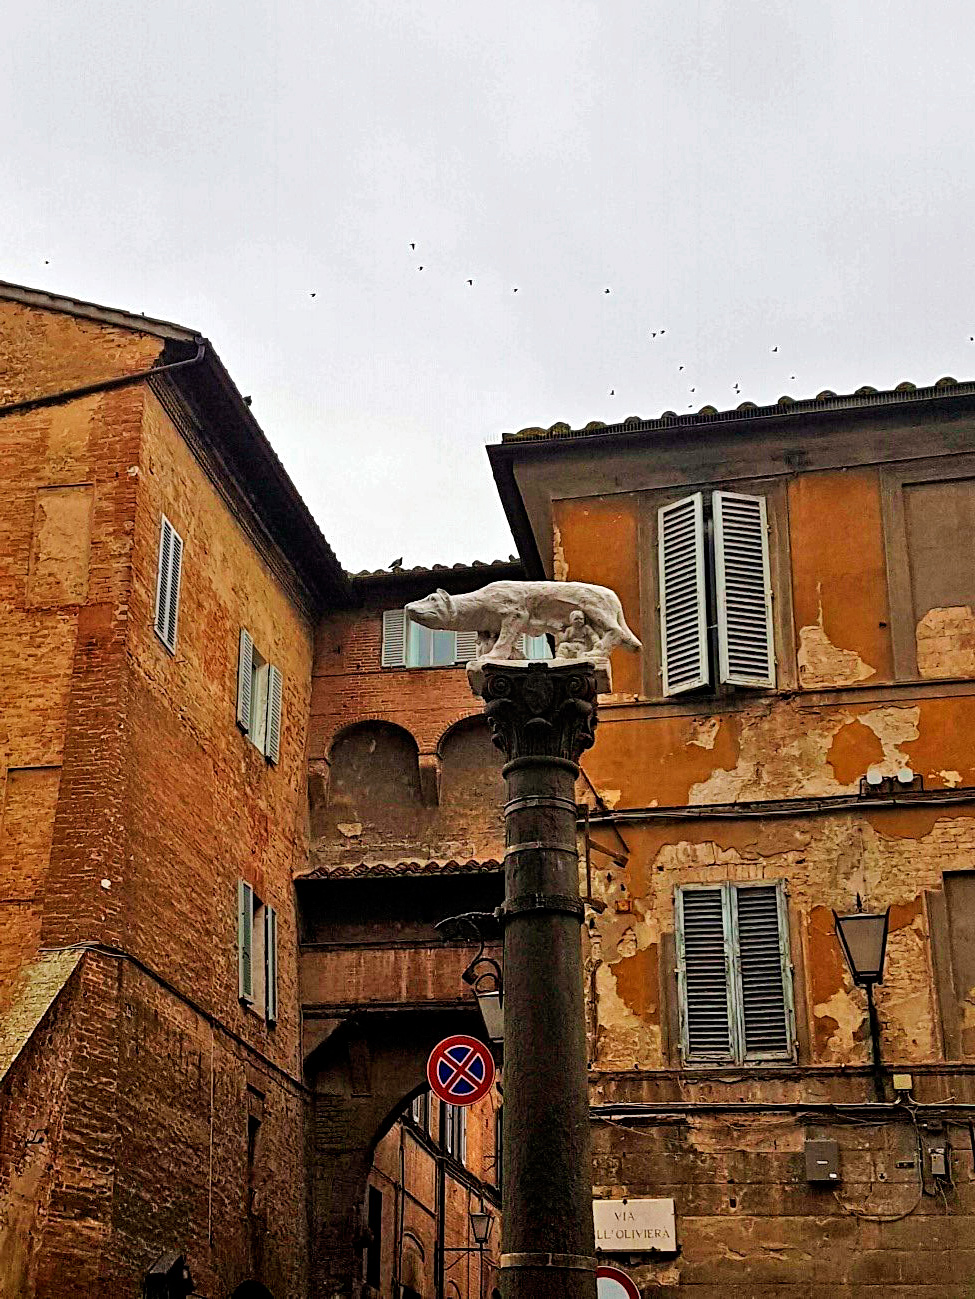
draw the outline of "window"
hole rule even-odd
[[[795,1031],[786,898],[783,881],[770,884],[685,885],[676,889],[676,927],[682,1055],[686,1063],[719,1063],[794,1059]]]
[[[403,609],[394,609],[383,612],[382,666],[417,668],[451,666],[468,663],[477,653],[477,634],[473,632],[460,632],[428,629],[412,621]],[[519,651],[529,660],[548,659],[552,656],[547,637],[543,635],[531,637],[522,636],[517,643]]]
[[[163,515],[161,522],[154,627],[156,633],[170,652],[175,653],[183,544],[182,540],[167,518]]]
[[[495,1185],[500,1192],[503,1187],[503,1106],[499,1106],[495,1113]]]
[[[460,1163],[464,1163],[466,1159],[466,1107],[450,1105],[443,1106],[443,1144],[445,1152]]]
[[[237,688],[237,724],[255,746],[275,765],[279,759],[282,712],[283,677],[279,669],[266,661],[257,649],[249,632],[242,628],[239,637]]]
[[[378,1188],[370,1186],[368,1192],[368,1218],[369,1240],[366,1258],[366,1284],[373,1287],[378,1291],[381,1284],[382,1224],[383,1210],[383,1194]]]
[[[720,683],[747,687],[770,688],[776,685],[767,509],[765,497],[717,490],[708,496],[699,492],[664,505],[657,511],[662,693],[667,697]]]
[[[275,1024],[278,1016],[278,957],[277,912],[273,907],[267,906],[258,898],[249,884],[241,879],[238,883],[238,967],[240,1000],[265,1017],[269,1024]]]
[[[425,1091],[412,1100],[410,1110],[410,1116],[413,1123],[423,1131],[427,1132],[429,1121],[429,1093]]]

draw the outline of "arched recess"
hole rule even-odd
[[[232,1292],[231,1299],[274,1299],[272,1292],[259,1282],[249,1280],[242,1283]]]
[[[427,1008],[357,1012],[335,1027],[306,1060],[306,1081],[311,1089],[313,1154],[309,1180],[310,1209],[312,1226],[312,1294],[357,1296],[364,1280],[361,1232],[367,1182],[377,1143],[387,1133],[413,1097],[426,1087],[425,1068],[429,1052],[449,1033],[483,1034],[479,1011],[468,1002]]]
[[[312,828],[315,839],[326,835],[351,848],[364,840],[383,839],[391,834],[401,838],[423,808],[418,748],[416,741],[410,732],[391,722],[371,720],[355,723],[341,731],[333,741],[327,761],[328,785],[324,800],[320,801]]]
[[[503,842],[503,825],[502,808],[504,789],[501,773],[502,757],[492,742],[488,725],[484,716],[475,716],[456,723],[442,736],[438,748],[441,765],[441,810],[444,817],[449,819],[452,835],[490,844],[495,848]]]

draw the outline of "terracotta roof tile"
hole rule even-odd
[[[834,409],[881,406],[945,395],[975,396],[975,381],[958,381],[948,375],[922,388],[905,380],[892,389],[879,391],[869,386],[860,387],[853,394],[839,395],[826,388],[812,398],[795,398],[785,393],[772,405],[760,406],[748,401],[722,411],[711,405],[705,405],[695,413],[680,415],[669,409],[654,417],[629,416],[617,423],[608,424],[593,420],[577,430],[563,422],[557,422],[547,429],[535,426],[502,434],[502,442],[569,439],[660,429],[675,426],[690,428],[715,422],[731,422],[762,417],[772,417],[787,410],[790,415]]]
[[[374,570],[362,570],[348,575],[354,583],[371,579],[410,578],[429,576],[446,573],[459,574],[479,572],[495,569],[509,569],[513,566],[520,566],[521,562],[517,555],[511,555],[506,559],[497,559],[490,561],[475,560],[468,564],[458,563],[452,565],[435,564],[431,567],[418,566],[410,568],[396,567]]]
[[[353,865],[333,866],[321,866],[296,876],[297,880],[318,879],[353,879],[403,877],[403,876],[496,873],[503,869],[502,863],[494,859],[471,860],[464,861],[409,860],[389,863],[381,862],[361,862]]]

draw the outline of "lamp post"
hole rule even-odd
[[[472,690],[483,698],[494,741],[508,759],[502,771],[506,786],[505,902],[501,912],[504,935],[504,1073],[503,1146],[505,1153],[502,1226],[501,1289],[504,1299],[596,1299],[590,1127],[580,926],[585,912],[579,894],[575,785],[580,755],[594,742],[597,690],[608,689],[608,666],[587,661],[526,662],[482,660],[469,665]]]
[[[873,984],[882,983],[889,924],[889,907],[882,913],[864,913],[861,896],[856,894],[856,912],[841,916],[834,911],[835,929],[855,986],[862,986],[866,992],[876,1094],[879,1100],[885,1099],[880,1042],[880,1026],[873,998]]]

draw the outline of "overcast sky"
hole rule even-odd
[[[0,65],[0,278],[178,321],[209,336],[346,567],[495,559],[513,549],[482,448],[508,429],[738,404],[833,390],[975,376],[975,17],[970,0],[499,0],[477,5],[462,0],[167,3],[38,0],[6,9]]]

